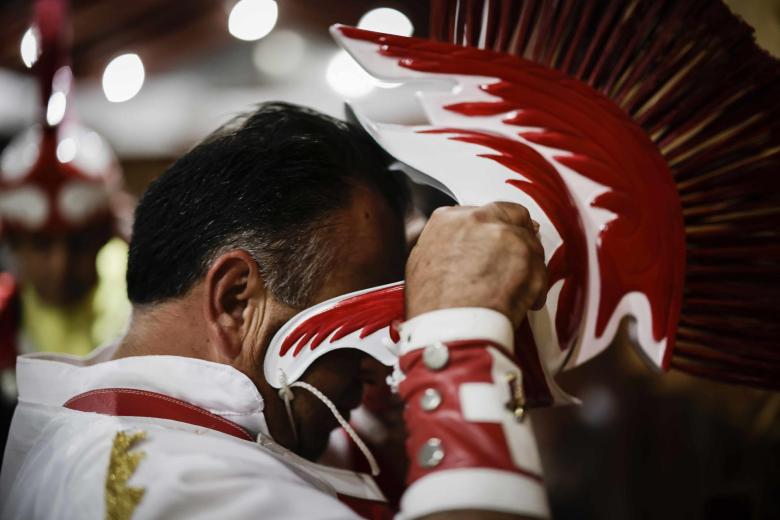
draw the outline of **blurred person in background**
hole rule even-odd
[[[124,278],[132,201],[121,189],[121,174],[113,151],[97,133],[79,124],[73,101],[74,78],[70,63],[71,28],[67,2],[56,0],[39,0],[33,4],[34,58],[29,65],[38,85],[39,107],[37,122],[12,139],[0,158],[0,439],[3,445],[17,395],[15,372],[16,356],[39,351],[85,356],[98,345],[119,335],[124,329],[130,308],[126,295]]]
[[[2,372],[3,440],[16,398],[15,361],[18,354],[42,351],[84,356],[100,344],[116,337],[124,330],[130,308],[126,296],[124,277],[127,256],[126,227],[132,204],[129,196],[121,190],[119,170],[113,154],[97,134],[71,123],[57,128],[35,126],[15,138],[4,151],[0,163],[0,218],[2,247],[0,257],[0,368]],[[63,157],[62,142],[72,143],[72,157]]]

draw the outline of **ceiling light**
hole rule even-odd
[[[229,14],[228,23],[228,30],[236,38],[247,41],[252,41],[260,39],[269,34],[275,26],[278,15],[278,6],[274,0],[239,0],[234,6]]]
[[[361,18],[358,24],[359,28],[373,31],[402,36],[411,36],[414,29],[412,23],[406,15],[396,9],[388,8],[376,8],[365,13]]]
[[[60,91],[52,93],[47,104],[46,119],[47,123],[51,126],[56,126],[63,120],[66,110],[67,103],[66,94]]]
[[[40,54],[39,38],[37,32],[34,28],[30,27],[24,34],[21,40],[20,47],[21,58],[26,66],[30,68],[35,64]]]
[[[327,68],[326,77],[328,83],[336,92],[347,97],[359,97],[371,91],[376,83],[374,79],[345,51],[341,50],[336,53],[331,59]]]
[[[71,67],[67,66],[60,67],[55,73],[52,79],[52,90],[55,92],[62,92],[66,94],[70,91],[73,81],[73,77]]]
[[[56,151],[56,155],[59,162],[63,163],[67,163],[71,161],[75,158],[77,151],[77,145],[76,141],[72,137],[68,137],[59,142]]]
[[[112,102],[124,102],[134,97],[140,90],[143,84],[145,76],[144,66],[140,58],[137,54],[125,54],[113,59],[107,66],[102,77],[102,84],[105,95],[108,100]]]

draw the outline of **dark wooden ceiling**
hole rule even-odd
[[[235,0],[71,0],[71,17],[73,29],[72,67],[77,77],[99,76],[108,62],[117,55],[126,52],[137,52],[143,57],[146,70],[151,73],[162,71],[206,51],[237,42],[227,32],[227,16]],[[337,22],[355,24],[363,13],[375,7],[393,7],[401,9],[412,21],[416,29],[415,35],[423,35],[427,30],[428,2],[421,0],[392,1],[350,0],[277,0],[279,7],[278,26],[298,29],[326,39],[328,26]],[[0,68],[25,71],[19,52],[20,39],[31,22],[32,0],[0,0],[0,26],[4,29],[0,34]]]

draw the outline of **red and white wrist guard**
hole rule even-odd
[[[460,308],[429,312],[408,321],[401,326],[401,349],[400,368],[404,375],[398,390],[406,403],[405,420],[409,433],[407,444],[410,466],[407,482],[409,486],[401,501],[402,516],[411,518],[442,511],[462,509],[481,509],[510,512],[542,517],[549,517],[538,454],[529,419],[524,416],[524,401],[521,370],[512,359],[513,332],[510,321],[498,312],[481,308]]]

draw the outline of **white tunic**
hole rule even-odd
[[[356,518],[355,514],[335,497],[337,492],[376,500],[382,496],[370,477],[310,463],[273,443],[268,436],[261,397],[251,379],[229,366],[186,357],[166,356],[145,356],[110,360],[115,347],[108,346],[83,359],[58,355],[36,354],[20,357],[17,366],[20,399],[10,432],[0,480],[0,501],[3,519],[97,519],[106,517],[106,482],[113,444],[118,432],[145,432],[145,437],[128,451],[144,453],[126,486],[145,490],[132,518],[196,518],[331,519]],[[190,424],[155,418],[117,417],[71,410],[61,406],[69,399],[84,392],[103,388],[132,388],[161,393],[191,403],[241,426],[264,441],[263,445]]]

